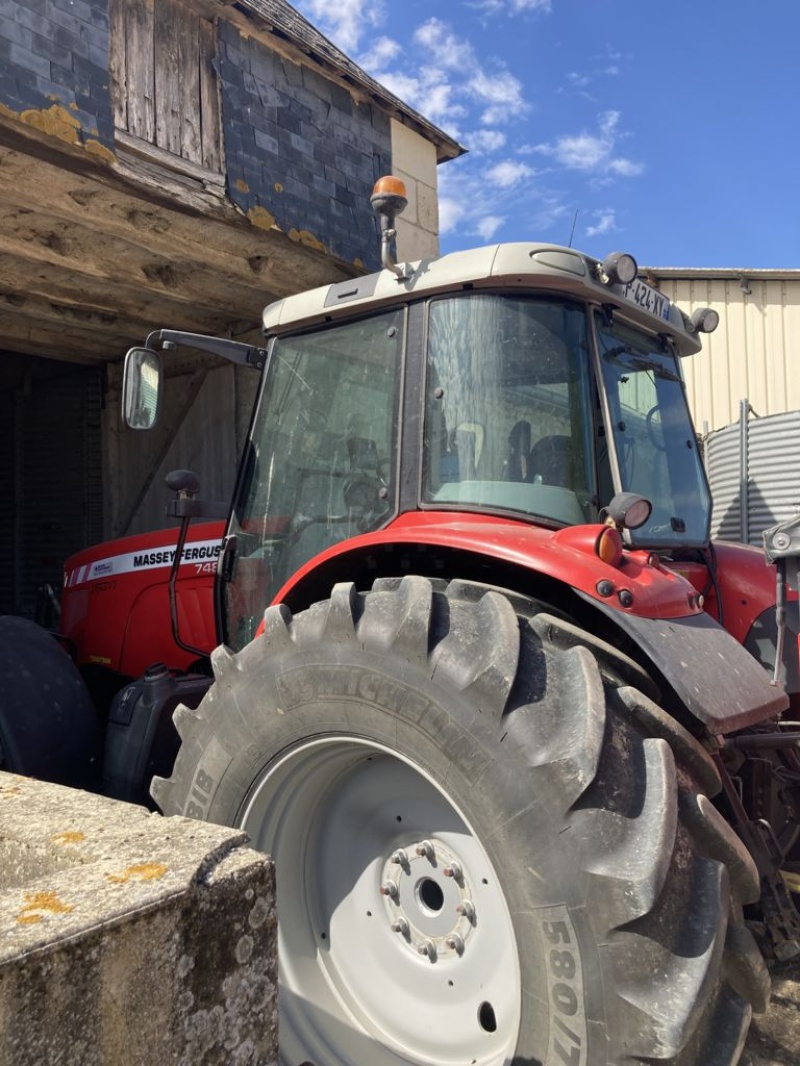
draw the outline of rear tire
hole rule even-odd
[[[741,905],[758,895],[758,876],[738,840],[702,793],[718,786],[715,768],[698,744],[639,690],[609,684],[586,646],[559,647],[549,615],[521,619],[505,596],[457,582],[444,592],[425,578],[405,577],[361,594],[348,584],[294,619],[282,605],[266,611],[266,633],[236,656],[221,647],[212,655],[216,681],[196,712],[180,707],[174,718],[183,743],[170,781],[155,780],[152,793],[162,810],[246,828],[256,846],[274,855],[278,882],[281,1061],[290,1066],[308,1061],[327,1066],[467,1063],[584,1066],[646,1062],[690,1066],[731,1066],[738,1060],[753,1006],[764,1009],[768,987],[767,972],[741,917]]]

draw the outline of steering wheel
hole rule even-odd
[[[383,478],[366,471],[356,471],[347,478],[343,487],[343,498],[349,513],[354,512],[356,516],[356,525],[362,532],[374,528],[375,519],[385,513],[389,506],[385,493],[385,482]]]

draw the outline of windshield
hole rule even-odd
[[[265,608],[289,576],[319,552],[341,540],[375,529],[385,522],[395,505],[394,472],[403,344],[404,309],[275,341],[238,487],[230,533],[237,537],[232,572],[224,587],[225,642],[236,650],[252,639]]]
[[[581,523],[596,517],[592,446],[592,392],[585,309],[562,300],[472,294],[433,301],[429,313],[423,501],[432,505],[517,511],[560,525]]]
[[[605,316],[597,312],[595,322],[610,425],[621,488],[644,495],[654,506],[648,524],[631,533],[632,543],[648,547],[695,546],[706,544],[710,517],[710,496],[699,453],[676,357],[664,343],[619,323],[609,324]]]

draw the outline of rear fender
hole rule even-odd
[[[367,589],[376,577],[418,572],[431,577],[464,578],[513,590],[526,596],[540,597],[610,643],[632,641],[638,648],[637,660],[666,682],[691,716],[714,734],[731,732],[773,717],[789,705],[786,697],[743,646],[698,606],[697,592],[682,576],[647,560],[646,553],[631,553],[621,569],[604,564],[593,551],[599,527],[573,527],[555,532],[484,517],[441,515],[414,524],[411,520],[331,548],[303,567],[275,598],[296,612],[327,595],[335,582],[350,580]],[[605,597],[597,591],[607,579],[614,591]],[[630,592],[630,606],[625,608],[619,595],[623,591]]]

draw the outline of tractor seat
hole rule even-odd
[[[527,464],[529,480],[536,481],[540,479],[543,484],[572,487],[573,481],[573,466],[574,454],[573,443],[570,437],[565,435],[551,435],[542,438],[534,444],[530,451]]]

